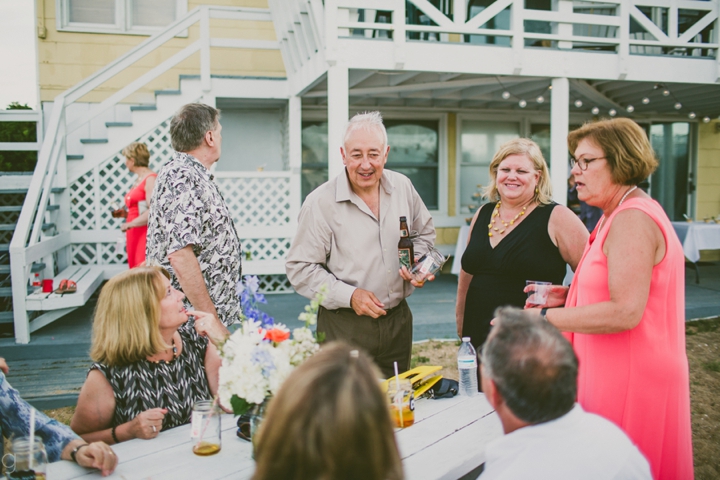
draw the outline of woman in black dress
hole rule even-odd
[[[478,209],[472,221],[467,247],[462,258],[462,269],[459,277],[456,310],[457,333],[462,337],[469,336],[476,349],[483,344],[490,330],[490,322],[497,307],[508,305],[524,308],[527,295],[524,291],[527,280],[546,281],[556,285],[562,284],[568,263],[574,271],[582,255],[588,235],[586,228],[574,213],[566,207],[553,202],[548,168],[538,145],[530,139],[518,138],[503,144],[495,155],[490,165],[491,186],[486,189],[485,195],[491,201]]]

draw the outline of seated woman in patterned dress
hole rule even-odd
[[[77,408],[71,423],[72,429],[87,441],[102,440],[110,444],[137,438],[149,439],[155,437],[163,430],[189,423],[193,404],[199,400],[209,399],[216,394],[218,386],[218,372],[221,361],[216,347],[230,332],[211,314],[195,312],[190,317],[183,305],[184,295],[170,285],[168,272],[159,267],[138,267],[112,278],[101,291],[94,320],[92,345],[90,355],[94,361],[79,396]]]

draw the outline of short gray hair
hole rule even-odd
[[[382,114],[378,111],[373,111],[371,112],[367,112],[359,113],[352,117],[347,124],[345,130],[342,143],[343,147],[351,133],[361,129],[370,130],[374,128],[380,131],[383,141],[383,145],[385,148],[388,144],[387,132],[383,123]]]
[[[170,128],[171,141],[173,149],[179,152],[188,152],[193,150],[200,146],[206,133],[215,130],[218,124],[220,116],[220,110],[205,104],[195,103],[191,103],[183,106],[171,119]]]
[[[553,325],[544,321],[534,320],[528,312],[512,307],[500,307],[495,312],[495,325],[483,346],[481,359],[484,375],[492,379],[511,412],[520,419],[531,424],[543,423],[560,417],[571,410],[575,402],[577,391],[578,360],[571,345]]]

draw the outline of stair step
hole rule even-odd
[[[43,263],[34,263],[31,267],[31,273],[35,273],[45,269],[46,265]],[[0,274],[7,274],[11,272],[10,267],[10,265],[0,265]]]
[[[15,223],[11,224],[0,224],[0,231],[14,231],[16,227]],[[55,227],[55,223],[43,223],[42,226],[42,230],[47,230],[51,228]]]
[[[133,123],[131,122],[106,122],[105,125],[107,127],[132,127]]]
[[[132,111],[154,111],[158,108],[154,105],[137,105],[135,106],[131,106],[130,109]]]
[[[61,193],[66,189],[63,187],[54,187],[51,189],[51,193],[56,194]]]
[[[155,91],[155,95],[180,95],[181,93],[182,92],[178,89],[179,90],[157,90]]]
[[[14,206],[0,206],[0,212],[20,212],[22,208],[22,205],[18,205]]]
[[[83,144],[106,144],[108,143],[108,139],[82,139],[79,141]]]
[[[60,206],[58,205],[48,205],[46,209],[46,211],[52,211],[59,210]]]
[[[82,160],[84,159],[84,155],[73,155],[67,154],[69,155],[66,155],[67,160]]]
[[[8,252],[9,250],[9,244],[0,244],[0,252]]]
[[[0,312],[0,324],[10,324],[14,322],[14,316],[12,311],[8,311],[10,312]]]
[[[0,287],[0,298],[3,297],[7,298],[8,297],[12,297],[12,287]],[[26,290],[28,295],[32,294],[37,288],[28,286]]]

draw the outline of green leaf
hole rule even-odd
[[[250,410],[251,404],[234,394],[231,399],[231,404],[233,411],[234,415],[241,415],[245,413]]]

